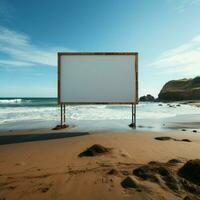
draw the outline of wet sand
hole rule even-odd
[[[30,200],[35,199],[63,199],[74,200],[78,199],[82,200],[103,199],[181,199],[187,194],[183,192],[177,193],[163,187],[158,184],[136,178],[142,190],[128,189],[122,187],[121,183],[128,175],[132,175],[132,170],[151,161],[166,162],[171,159],[178,159],[182,162],[172,169],[176,172],[187,160],[200,158],[200,134],[188,132],[146,132],[142,131],[116,132],[112,133],[108,132],[100,132],[95,134],[91,134],[87,132],[70,132],[66,133],[65,130],[59,131],[53,131],[46,129],[39,130],[30,130],[6,132],[0,134],[5,136],[0,139],[1,143],[0,148],[0,199],[26,199]],[[113,150],[109,153],[93,157],[79,157],[78,155],[93,144],[100,144]],[[155,140],[155,137],[162,137],[169,136],[178,140],[169,140],[163,141],[159,140]],[[107,174],[113,168],[118,170],[119,174],[113,175]],[[182,139],[188,139],[192,142],[183,142]],[[59,134],[56,137],[55,133]]]

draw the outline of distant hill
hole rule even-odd
[[[158,96],[159,101],[160,100],[171,101],[190,100],[200,100],[200,76],[197,76],[197,77],[193,79],[189,79],[173,80],[166,83],[163,87]]]

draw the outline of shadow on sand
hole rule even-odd
[[[74,137],[88,135],[90,134],[87,132],[58,132],[56,133],[51,133],[35,134],[17,135],[6,135],[0,136],[0,145],[9,144],[20,143],[36,141],[48,140],[55,139],[59,139],[71,137]]]

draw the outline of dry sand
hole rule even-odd
[[[18,131],[3,133],[11,136],[7,138],[0,136],[1,145],[0,146],[0,200],[24,200],[48,199],[65,200],[94,200],[149,199],[182,199],[187,194],[183,193],[177,194],[167,188],[162,187],[158,184],[147,181],[143,181],[136,177],[136,181],[141,189],[126,189],[121,186],[122,180],[136,168],[151,161],[167,162],[168,160],[176,158],[183,162],[174,167],[174,171],[181,167],[187,160],[192,159],[200,158],[200,134],[183,132],[173,133],[163,133],[141,132],[135,131],[131,132],[109,133],[101,133],[85,135],[76,134],[76,137],[67,137],[73,136],[73,132],[66,135],[60,135],[60,138],[52,139],[50,134],[55,133],[59,136],[60,132],[56,131],[39,130],[31,130],[27,131]],[[112,152],[93,157],[80,157],[77,155],[93,144],[100,144],[106,147],[112,148]],[[153,139],[159,136],[169,136],[180,140],[187,138],[193,142],[184,142],[171,140],[167,141],[161,141]],[[21,143],[13,143],[16,141],[21,142],[17,138],[19,134],[23,135],[28,134],[25,138],[20,138],[25,142]],[[114,175],[109,175],[108,172],[114,168],[119,172]],[[33,136],[42,131],[46,133],[37,138]],[[34,138],[35,141],[30,141]]]

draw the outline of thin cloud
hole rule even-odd
[[[177,11],[182,12],[189,6],[196,5],[200,5],[200,0],[177,0],[177,4],[176,9]]]
[[[5,66],[3,65],[16,66],[32,66],[35,64],[32,63],[20,61],[12,60],[0,60],[0,65]]]
[[[5,0],[1,0],[0,3],[0,15],[1,21],[3,21],[7,22],[11,20],[12,18],[13,20],[13,17],[14,9],[12,5],[9,1]]]
[[[31,40],[28,35],[17,32],[0,26],[0,52],[7,56],[8,58],[7,60],[3,59],[4,60],[0,60],[0,65],[5,64],[9,65],[10,66],[28,66],[39,65],[37,64],[43,65],[56,66],[57,55],[56,52],[59,51],[70,51],[69,49],[56,47],[43,48],[32,43]]]
[[[162,53],[155,61],[149,64],[149,66],[152,66],[158,69],[162,72],[165,73],[169,73],[178,74],[176,73],[191,75],[200,75],[200,35],[188,42],[180,46]]]

